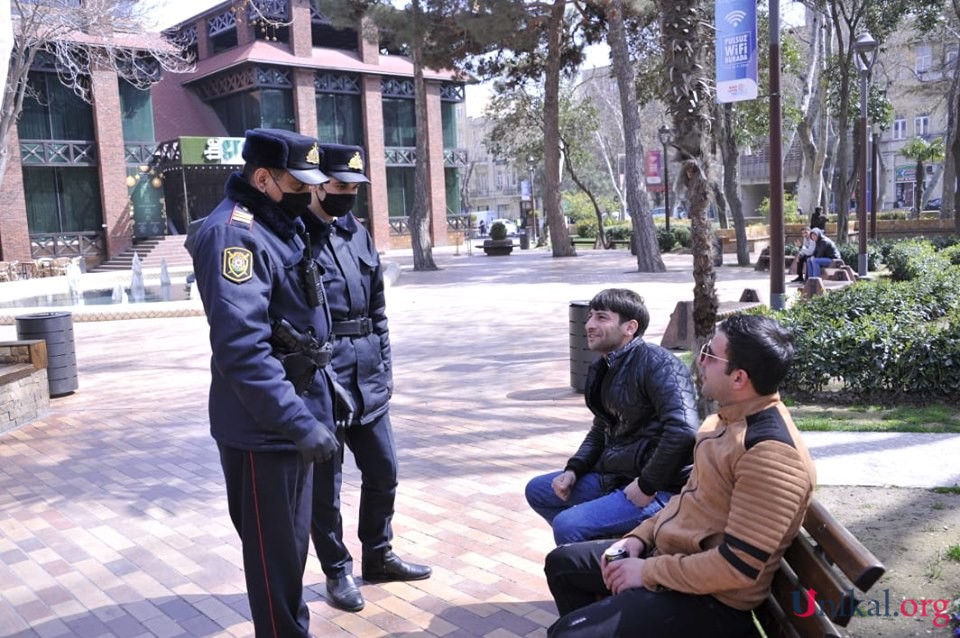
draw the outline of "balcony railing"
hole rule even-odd
[[[30,234],[31,254],[33,259],[64,257],[95,257],[100,260],[106,258],[106,249],[103,234],[97,231],[87,231],[83,232],[36,234]]]
[[[63,165],[96,166],[98,162],[95,142],[86,140],[21,140],[20,145],[21,162],[25,165]]]

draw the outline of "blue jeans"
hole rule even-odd
[[[525,492],[526,498],[532,509],[546,520],[552,527],[557,545],[601,538],[615,538],[623,535],[663,508],[673,494],[661,490],[647,507],[639,508],[628,499],[621,488],[607,494],[603,493],[599,474],[591,472],[580,477],[574,485],[567,501],[561,500],[554,492],[551,483],[562,471],[537,476],[528,482]]]
[[[822,267],[828,266],[833,262],[833,258],[823,257],[812,257],[806,261],[807,269],[807,278],[820,277]]]

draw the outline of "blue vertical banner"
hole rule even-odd
[[[756,0],[716,0],[715,7],[716,49],[716,74],[717,102],[724,103],[756,99],[758,94],[757,22],[756,9]]]

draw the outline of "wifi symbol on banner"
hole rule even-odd
[[[730,12],[726,14],[724,18],[731,26],[736,27],[745,19],[746,15],[744,11],[739,10],[735,10]]]

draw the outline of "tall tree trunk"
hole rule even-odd
[[[749,248],[747,240],[743,210],[742,199],[740,195],[739,160],[739,150],[735,139],[734,122],[734,104],[727,103],[715,106],[720,112],[717,120],[719,128],[718,134],[720,151],[723,163],[723,193],[730,210],[734,225],[737,245],[737,263],[741,266],[749,265],[750,261]]]
[[[699,0],[659,0],[662,47],[664,54],[664,91],[667,109],[672,118],[675,133],[674,144],[680,164],[679,184],[686,189],[688,197],[688,212],[691,223],[691,244],[693,256],[694,294],[693,313],[695,345],[699,346],[713,335],[718,305],[715,284],[713,235],[708,217],[710,198],[710,184],[707,148],[711,119],[710,104],[713,98],[709,90],[713,80],[706,76],[708,46],[712,46],[712,36],[705,30],[710,21],[705,4]],[[700,410],[705,413],[708,407],[701,398]]]
[[[656,226],[650,213],[647,193],[640,168],[644,153],[640,138],[641,127],[633,66],[629,58],[628,48],[624,25],[623,0],[612,0],[607,12],[609,28],[608,41],[611,51],[611,60],[617,82],[620,99],[625,143],[625,171],[627,207],[630,213],[633,232],[632,246],[635,250],[639,272],[662,272],[666,270],[660,253]],[[668,158],[664,156],[663,161],[667,162]]]
[[[560,155],[559,110],[559,89],[561,69],[561,54],[564,29],[564,12],[566,5],[565,0],[554,0],[547,29],[547,61],[545,66],[544,89],[544,170],[542,196],[544,213],[551,240],[553,257],[576,256],[576,250],[570,240],[570,236],[560,204]]]
[[[427,206],[431,204],[429,184],[429,165],[430,161],[427,132],[428,122],[426,85],[423,74],[422,53],[419,45],[412,48],[414,67],[415,114],[417,134],[416,139],[416,155],[414,197],[413,209],[409,218],[414,266],[414,271],[427,271],[438,270],[432,255],[432,242],[430,236],[430,217]],[[418,0],[414,0],[413,4],[415,13],[419,10]]]
[[[797,132],[802,158],[802,172],[798,180],[797,199],[799,207],[809,214],[818,206],[823,206],[823,169],[826,156],[826,144],[817,142],[817,140],[825,140],[827,119],[826,93],[823,89],[822,83],[823,61],[826,57],[822,54],[825,41],[830,37],[829,24],[824,21],[821,12],[808,12],[810,16],[808,58],[801,105],[802,118],[798,124]]]
[[[943,171],[943,185],[941,201],[940,219],[955,218],[955,229],[960,233],[960,189],[956,188],[957,178],[960,173],[960,125],[960,64],[954,64],[951,85],[947,102],[947,135],[944,141],[945,153]],[[949,196],[952,191],[953,197]]]

